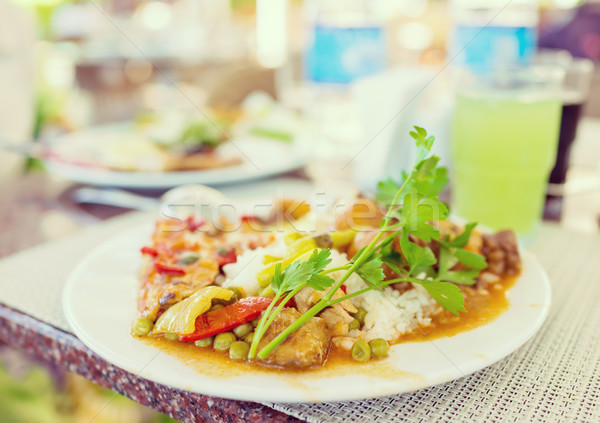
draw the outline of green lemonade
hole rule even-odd
[[[452,151],[454,167],[453,188],[453,203],[457,214],[495,229],[511,228],[520,234],[530,234],[535,228],[536,223],[541,216],[548,177],[556,156],[561,110],[560,99],[545,99],[537,101],[520,101],[514,98],[487,98],[458,94],[453,125]]]

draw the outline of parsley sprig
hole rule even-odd
[[[456,284],[473,285],[480,270],[487,266],[482,256],[464,249],[476,224],[468,224],[463,233],[452,239],[447,236],[442,238],[440,231],[433,222],[444,220],[448,217],[448,208],[437,197],[448,181],[446,169],[439,166],[439,157],[429,155],[435,138],[427,134],[425,129],[415,126],[409,135],[416,141],[417,155],[415,165],[410,173],[403,172],[399,183],[390,178],[379,183],[376,200],[388,208],[380,226],[380,230],[368,245],[364,247],[345,265],[330,269],[325,268],[331,262],[329,249],[316,249],[308,259],[294,262],[283,271],[278,263],[271,284],[276,294],[273,301],[262,317],[257,327],[249,353],[249,358],[257,357],[264,359],[294,332],[325,308],[375,289],[381,290],[388,285],[399,282],[410,282],[421,285],[444,309],[456,315],[464,310],[464,297]],[[259,342],[285,304],[306,286],[325,293],[319,301],[257,353]],[[364,289],[333,299],[335,294],[350,276],[357,273],[367,285]],[[386,281],[382,267],[385,263],[399,276]],[[425,243],[434,240],[440,244],[439,260]],[[334,271],[345,271],[337,282],[327,274]],[[399,241],[401,254],[393,245]],[[453,270],[459,262],[463,270]]]

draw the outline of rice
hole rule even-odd
[[[265,267],[264,263],[265,255],[282,256],[285,251],[285,246],[279,238],[275,242],[265,247],[260,247],[253,250],[247,250],[238,256],[236,262],[228,264],[223,266],[223,272],[225,276],[225,280],[222,285],[224,287],[242,287],[246,296],[256,296],[261,288],[256,275]]]
[[[425,326],[431,323],[430,316],[436,307],[436,302],[432,299],[424,288],[417,284],[413,284],[413,289],[401,293],[388,286],[382,291],[372,290],[355,297],[350,300],[355,306],[364,308],[367,312],[362,330],[352,334],[368,340],[378,338],[383,338],[389,341],[395,340],[403,334],[407,333],[419,326]],[[348,293],[353,293],[368,286],[357,274],[352,274],[345,282]],[[344,255],[332,250],[332,262],[330,266],[339,266],[344,264],[347,260]],[[344,272],[334,272],[331,276],[338,280]]]

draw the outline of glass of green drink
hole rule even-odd
[[[560,90],[564,72],[559,68],[547,66],[532,67],[481,73],[464,70],[459,79],[453,120],[452,137],[453,176],[452,191],[454,213],[495,229],[512,229],[523,238],[533,234],[541,216],[544,202],[546,184],[556,156],[561,114]]]

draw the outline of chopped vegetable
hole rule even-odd
[[[388,344],[386,340],[382,338],[377,338],[372,340],[368,342],[368,344],[371,350],[372,355],[375,357],[384,357],[388,355]]]
[[[198,254],[195,254],[191,253],[193,254],[188,254],[183,256],[178,260],[177,264],[182,265],[189,265],[194,263],[197,262],[200,257]]]
[[[239,326],[238,326],[233,329],[233,332],[239,340],[243,338],[252,331],[253,328],[251,323],[245,323]]]
[[[364,324],[364,320],[367,314],[367,312],[364,308],[360,307],[358,307],[356,312],[353,317],[360,322],[361,325]]]
[[[246,297],[235,303],[218,310],[203,314],[196,319],[195,326],[195,332],[180,336],[180,340],[190,342],[230,330],[242,324],[257,318],[272,303],[272,298],[266,297]]]
[[[235,341],[230,345],[229,350],[229,355],[231,359],[238,360],[243,360],[247,358],[249,349],[249,344],[243,341]]]
[[[195,341],[194,344],[199,347],[207,347],[212,345],[214,340],[214,337],[209,337],[205,338]]]
[[[175,275],[185,275],[185,269],[182,268],[178,266],[170,265],[165,264],[160,262],[156,262],[155,264],[154,262],[154,267],[157,272],[162,274]]]
[[[214,349],[224,351],[228,350],[233,343],[236,342],[236,338],[234,334],[230,332],[224,332],[217,335],[214,340]]]
[[[147,335],[152,329],[154,324],[151,320],[145,317],[140,317],[135,319],[132,326],[132,330],[134,334],[140,336]]]
[[[369,345],[366,341],[362,340],[358,340],[354,342],[351,350],[351,354],[353,359],[360,362],[364,362],[370,360],[371,356],[371,349]]]
[[[157,250],[153,248],[148,246],[145,246],[140,249],[140,250],[142,254],[146,254],[151,256],[156,257],[158,256],[158,252]]]
[[[196,319],[211,308],[211,303],[213,299],[229,300],[233,294],[231,290],[216,286],[209,286],[200,289],[187,298],[173,305],[164,312],[157,321],[152,334],[158,334],[168,332],[180,335],[190,334],[194,332]]]
[[[221,249],[217,251],[217,256],[216,256],[219,266],[223,266],[227,264],[234,263],[238,260],[236,254],[235,249],[228,250],[222,249]]]

